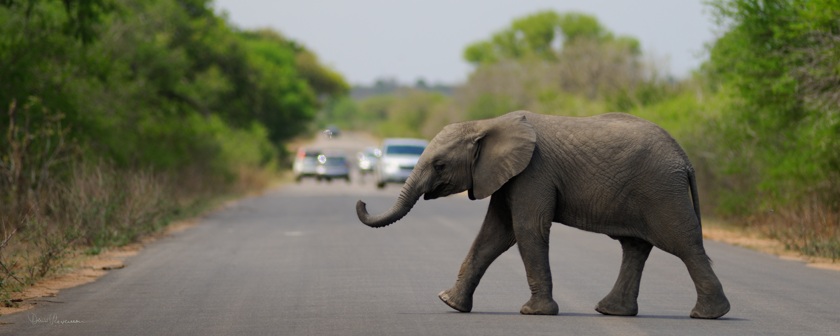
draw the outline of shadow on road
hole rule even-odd
[[[467,316],[471,315],[486,316],[521,316],[529,318],[547,318],[552,317],[556,318],[571,317],[597,318],[600,319],[621,319],[630,320],[634,319],[655,320],[676,320],[699,321],[688,316],[666,315],[649,315],[627,316],[609,316],[597,313],[561,313],[555,316],[530,316],[521,314],[517,312],[475,312],[465,313],[454,311],[448,311],[444,312],[418,312],[414,313],[410,312],[396,313],[400,315],[462,315]],[[720,321],[743,322],[750,321],[749,319],[737,318],[731,318],[723,317],[713,321]]]

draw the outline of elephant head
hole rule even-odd
[[[536,135],[532,126],[526,119],[524,113],[509,113],[503,116],[491,119],[465,122],[448,125],[434,137],[419,159],[417,164],[405,183],[396,202],[387,212],[376,216],[368,214],[365,203],[360,200],[356,206],[357,215],[364,224],[373,227],[382,227],[392,224],[406,215],[422,195],[427,200],[467,191],[471,200],[486,198],[500,188],[509,180],[524,170],[528,165],[535,147]]]

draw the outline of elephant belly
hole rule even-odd
[[[623,216],[619,214],[607,214],[603,213],[592,215],[573,214],[568,211],[559,212],[555,215],[554,222],[586,231],[604,234],[615,237],[621,236],[626,237],[640,237],[640,233],[637,225],[632,224],[635,220],[629,216]]]
[[[557,187],[554,221],[569,226],[586,231],[604,234],[616,237],[621,236],[642,238],[647,228],[646,207],[653,201],[648,195],[655,194],[644,189],[652,186],[649,182],[629,177],[608,179],[596,176],[587,180],[574,182],[567,180]]]

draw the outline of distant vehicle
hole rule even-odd
[[[390,138],[383,141],[381,149],[381,156],[376,166],[376,182],[378,188],[384,188],[387,183],[404,183],[408,178],[424,150],[428,144],[427,140],[418,139],[396,138]]]
[[[350,164],[345,156],[341,154],[331,153],[326,153],[318,156],[317,160],[319,164],[316,168],[316,177],[318,181],[323,180],[330,181],[333,179],[345,179],[349,184],[350,180]]]
[[[306,177],[316,177],[317,173],[316,169],[319,165],[318,156],[321,155],[321,150],[310,148],[299,148],[296,154],[293,164],[293,171],[296,181],[299,182]]]
[[[369,147],[364,150],[357,153],[357,167],[361,174],[370,174],[374,172],[376,164],[381,156],[381,150],[373,147]]]
[[[324,133],[326,137],[330,138],[330,139],[338,137],[340,135],[340,131],[337,126],[331,125],[330,125],[322,132]]]

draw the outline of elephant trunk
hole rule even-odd
[[[401,219],[410,211],[417,201],[426,191],[420,186],[424,185],[422,176],[424,169],[418,165],[409,176],[402,188],[399,197],[393,206],[386,212],[379,215],[371,215],[367,212],[366,205],[363,201],[359,200],[356,205],[356,209],[357,215],[361,222],[371,227],[378,228],[387,226]]]

